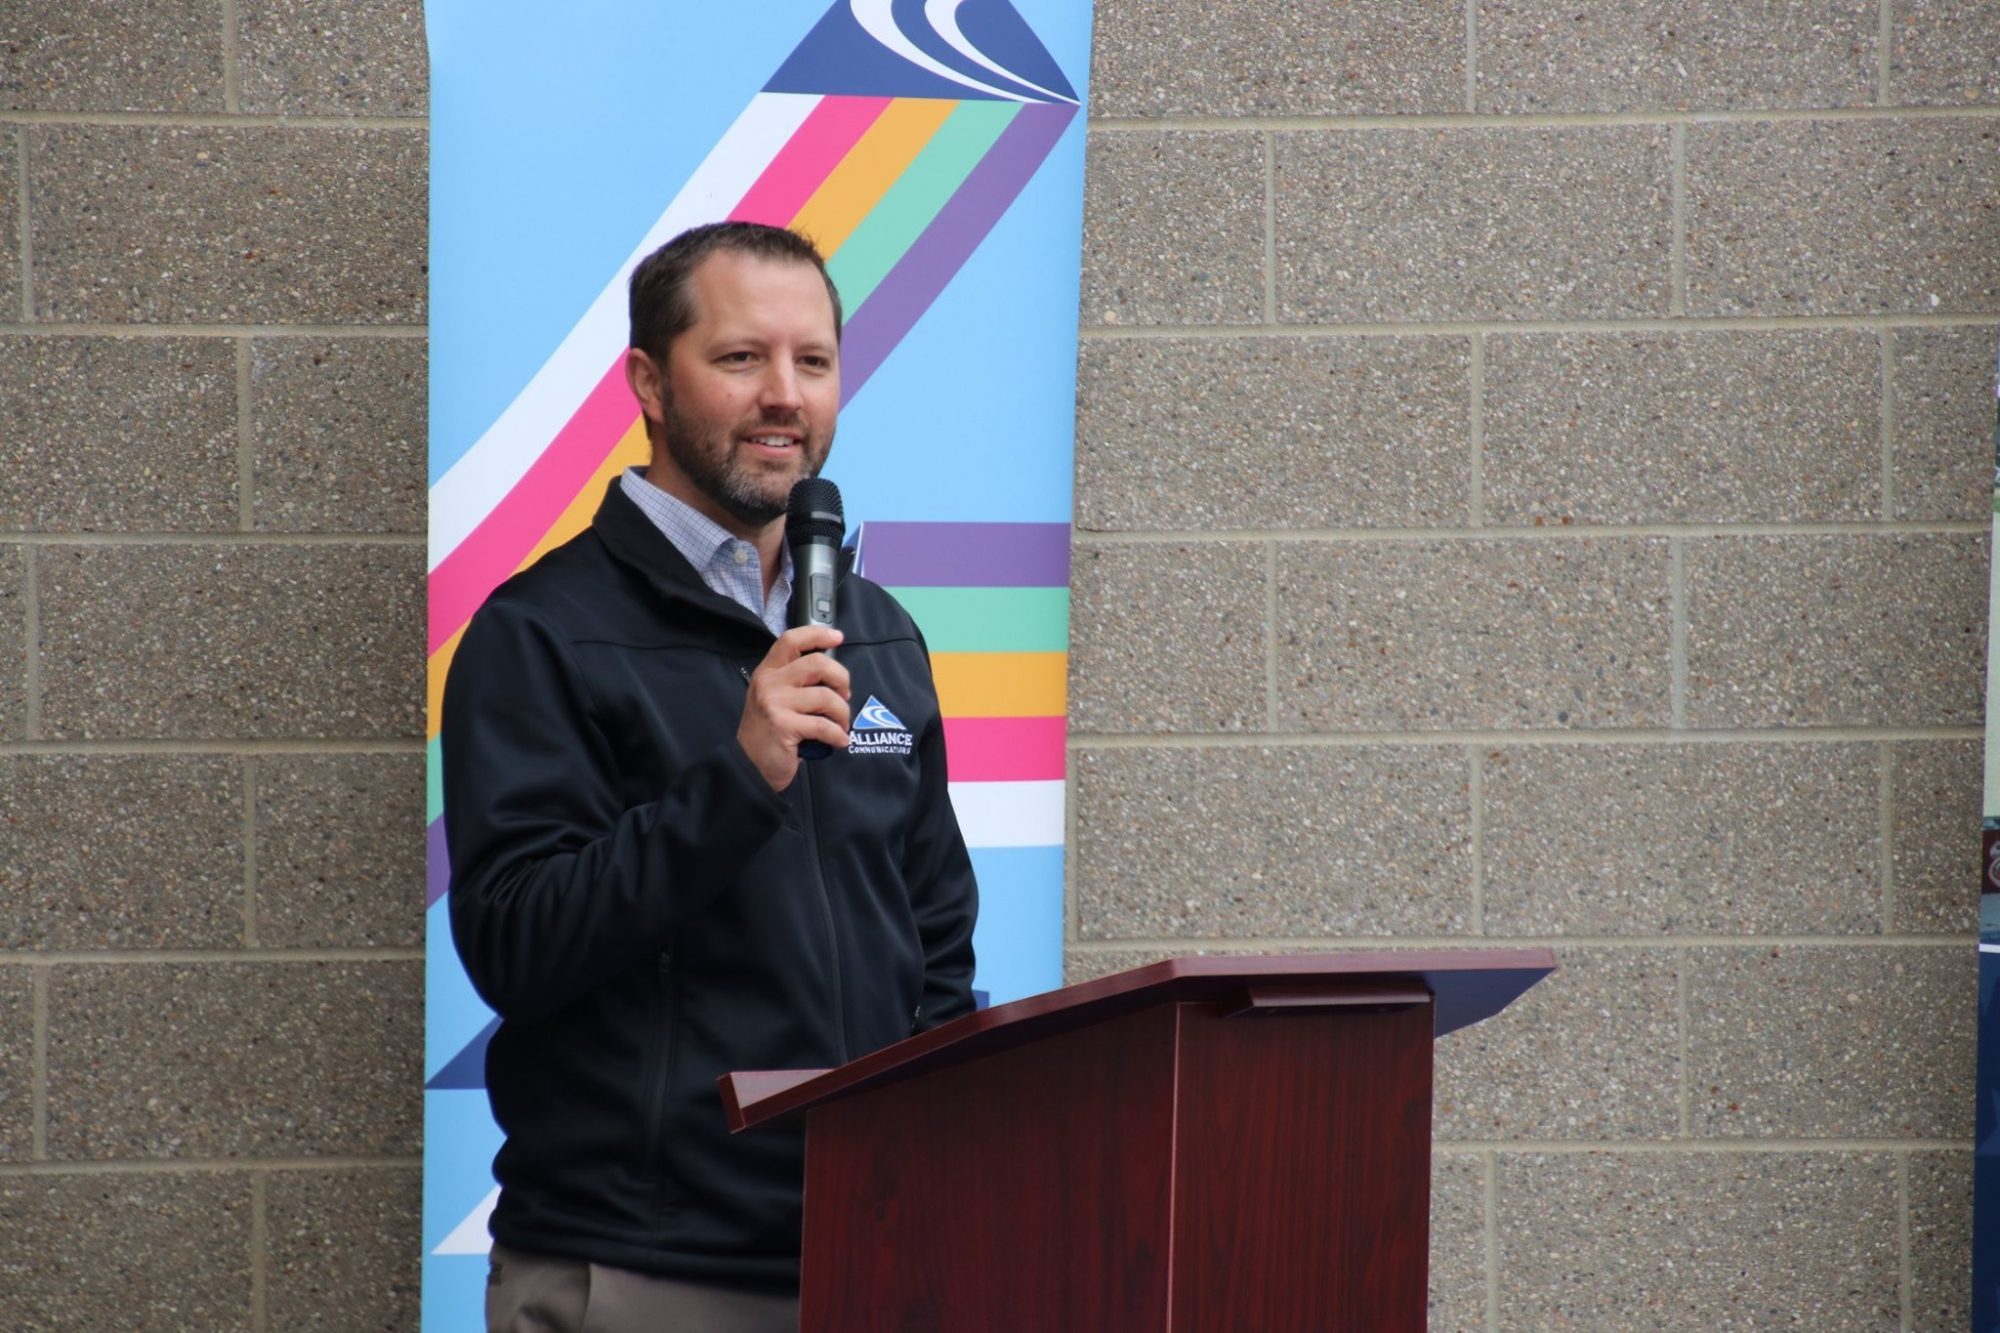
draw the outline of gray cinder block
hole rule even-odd
[[[1990,314],[2000,305],[2000,269],[1989,261],[2000,248],[2000,211],[1990,206],[2000,194],[2000,124],[1985,117],[1697,123],[1687,129],[1687,309],[1692,315]]]
[[[1519,334],[1486,339],[1484,492],[1487,521],[1504,524],[1855,521],[1882,517],[1881,360],[1879,338],[1867,329],[1747,332]]]
[[[1980,533],[1713,537],[1686,543],[1688,723],[1696,727],[1971,725],[1980,719],[1986,650],[1987,540]]]
[[[1085,325],[1250,324],[1263,319],[1265,272],[1265,155],[1261,134],[1200,131],[1098,132],[1089,137],[1079,317]]]
[[[245,112],[285,115],[423,116],[428,110],[428,76],[422,6],[396,0],[238,0],[242,108]]]
[[[41,320],[159,323],[421,323],[425,318],[426,138],[412,129],[321,129],[257,126],[221,128],[58,124],[29,130],[36,315]]]
[[[1881,931],[1879,773],[1874,744],[1719,744],[1511,747],[1490,753],[1484,768],[1485,920],[1489,933],[1508,936],[1689,935],[1786,933],[1875,933]]]
[[[1072,578],[1069,724],[1076,732],[1225,732],[1263,729],[1267,715],[1265,663],[1266,603],[1265,550],[1253,543],[1149,544],[1124,546],[1078,545],[1073,552]]]
[[[1669,313],[1671,241],[1671,134],[1663,125],[1280,132],[1276,134],[1276,297],[1280,320],[1298,323],[1640,317]]]
[[[1077,830],[1074,887],[1081,938],[1439,935],[1469,931],[1471,918],[1469,819],[1463,752],[1444,747],[1226,747],[1084,750],[1076,755]]]
[[[1480,540],[1294,543],[1279,547],[1276,652],[1278,729],[1313,732],[1461,729],[1542,729],[1659,726],[1669,721],[1668,543],[1657,539],[1555,540]]]
[[[0,528],[65,533],[112,531],[234,531],[239,527],[237,409],[234,348],[226,338],[192,338],[0,336]]]
[[[415,947],[423,942],[425,840],[420,814],[424,806],[424,760],[417,754],[259,756],[255,772],[258,852],[257,901],[258,944],[268,947]]]
[[[0,901],[9,905],[0,929],[0,949],[197,949],[238,947],[244,942],[244,815],[240,760],[218,755],[24,755],[0,758],[0,786],[8,816],[0,821]]]
[[[1124,339],[1086,343],[1081,357],[1077,446],[1078,525],[1094,530],[1463,525],[1469,517],[1470,344],[1461,337],[1332,338]]]
[[[64,738],[407,737],[418,736],[423,710],[423,552],[413,545],[368,544],[348,546],[132,545],[52,547],[41,550],[41,646],[44,718],[47,735]]]
[[[49,979],[49,1154],[57,1160],[80,1160],[396,1154],[417,1152],[421,1136],[421,961],[230,963],[58,966]]]
[[[257,340],[252,346],[251,369],[255,526],[265,531],[423,532],[426,513],[427,358],[425,341],[405,338],[354,339],[281,338]]]

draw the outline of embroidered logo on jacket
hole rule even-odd
[[[871,694],[856,715],[850,732],[848,752],[855,755],[885,754],[907,756],[913,752],[913,735],[896,715]]]

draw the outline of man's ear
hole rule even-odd
[[[652,423],[662,423],[664,418],[664,388],[661,368],[649,354],[640,349],[627,347],[624,357],[624,367],[627,381],[645,416]]]

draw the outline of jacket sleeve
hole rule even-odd
[[[972,983],[974,972],[973,932],[978,910],[978,893],[970,858],[948,793],[946,748],[941,717],[936,717],[919,740],[921,772],[920,807],[905,846],[905,878],[925,958],[924,987],[916,1027],[926,1030],[973,1011]]]
[[[450,913],[454,942],[476,991],[502,1017],[535,1019],[565,1006],[600,982],[657,954],[678,926],[712,900],[724,881],[712,868],[744,862],[786,823],[788,812],[732,738],[685,767],[653,802],[622,809],[612,777],[612,751],[590,705],[589,687],[564,642],[527,609],[501,601],[476,613],[457,651],[444,695],[441,739],[444,815],[451,868]]]

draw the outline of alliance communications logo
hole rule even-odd
[[[848,753],[855,755],[881,754],[907,756],[913,752],[913,735],[896,715],[871,694],[856,715],[850,731]]]

